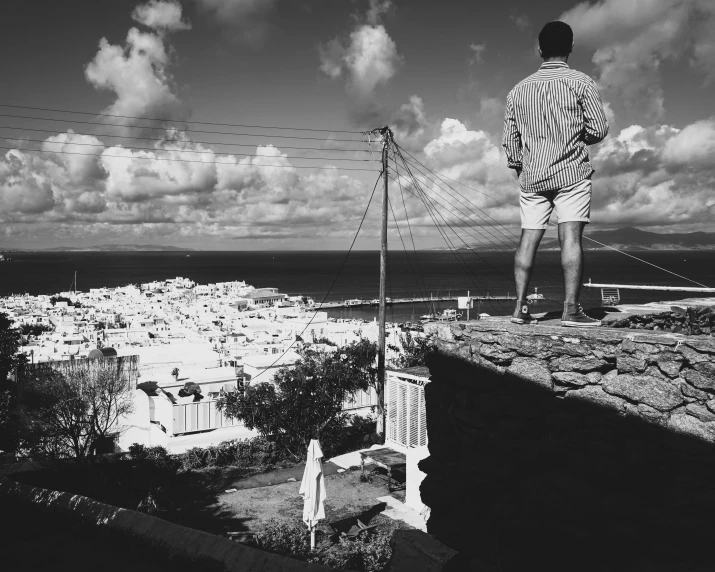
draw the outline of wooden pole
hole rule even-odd
[[[470,293],[468,290],[467,295],[467,321],[469,321],[470,317],[470,310],[471,302]]]
[[[382,165],[383,169],[383,183],[381,239],[380,264],[379,309],[378,322],[379,328],[378,347],[377,396],[378,400],[377,411],[377,425],[376,432],[379,437],[384,440],[385,432],[385,401],[384,397],[385,385],[385,346],[386,324],[386,284],[387,262],[387,233],[388,211],[388,148],[392,133],[388,127],[384,127],[381,131],[383,138]]]

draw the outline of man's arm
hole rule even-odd
[[[508,167],[516,170],[517,177],[522,169],[522,148],[521,137],[516,124],[512,95],[513,94],[509,93],[506,103],[502,144],[507,156]]]
[[[609,129],[609,125],[604,111],[601,97],[598,88],[592,80],[587,85],[583,96],[582,105],[583,109],[584,129],[582,136],[582,140],[588,145],[592,145],[600,142],[607,136]]]

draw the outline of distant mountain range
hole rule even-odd
[[[152,251],[195,251],[195,249],[180,247],[160,245],[140,244],[107,244],[105,245],[98,245],[82,247],[68,246],[61,246],[37,250],[45,252],[81,252],[85,251],[96,252],[111,252],[122,251],[129,252]],[[12,249],[17,252],[24,251],[32,251],[29,249]]]
[[[584,249],[593,250],[607,249],[599,243],[621,250],[715,250],[715,233],[698,232],[688,233],[658,233],[643,231],[633,227],[626,227],[615,230],[605,231],[586,232],[583,243]],[[473,243],[468,246],[459,246],[457,250],[477,250],[481,251],[500,250],[506,246],[512,249],[516,247],[514,242],[518,241],[518,234],[514,233],[512,242],[494,245],[499,234],[495,232],[491,232],[489,237],[490,243]],[[559,242],[557,238],[549,238],[543,240],[540,248],[546,250],[559,250]],[[447,250],[447,247],[438,247],[433,250]],[[592,242],[589,238],[599,242]]]
[[[631,227],[625,227],[616,230],[608,231],[598,231],[586,234],[583,243],[584,249],[603,249],[604,247],[587,239],[589,238],[620,250],[715,250],[715,233],[698,232],[688,233],[674,233],[664,234],[644,231]],[[544,248],[559,248],[558,239],[551,239],[543,243]]]

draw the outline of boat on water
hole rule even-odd
[[[436,321],[454,321],[458,320],[462,317],[462,313],[458,313],[456,309],[446,309],[440,314],[436,314],[434,313],[420,316],[420,322],[424,324],[425,323]]]
[[[538,288],[536,286],[534,289],[534,293],[529,295],[527,295],[527,299],[530,300],[543,300],[544,298],[543,294],[539,294],[538,292]]]
[[[358,306],[363,305],[364,302],[360,299],[351,299],[345,301],[345,305],[348,306]]]

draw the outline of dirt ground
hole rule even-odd
[[[224,493],[217,496],[221,512],[230,513],[248,529],[256,531],[271,519],[289,522],[302,522],[303,500],[299,493],[300,481],[271,486],[242,490],[232,493]],[[387,495],[387,484],[384,478],[373,476],[369,482],[361,482],[359,469],[325,477],[326,497],[325,505],[326,519],[318,528],[329,532],[329,522],[366,511],[379,504],[376,498]],[[394,523],[386,517],[375,514],[367,516],[372,524]],[[396,491],[391,494],[400,501],[404,500],[404,491]]]

